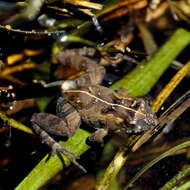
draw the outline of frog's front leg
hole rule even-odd
[[[31,121],[32,123],[36,124],[42,128],[40,129],[42,129],[51,134],[59,136],[65,136],[69,137],[74,135],[76,130],[79,126],[81,121],[79,113],[75,110],[75,108],[62,97],[60,97],[59,99],[58,97],[56,108],[56,115],[51,114],[42,112],[33,114]]]
[[[99,143],[103,143],[103,139],[106,135],[107,137],[108,131],[108,129],[100,128],[101,129],[97,129],[89,138],[90,141],[94,141]]]
[[[42,138],[42,142],[43,142],[51,148],[54,153],[62,153],[72,162],[77,166],[84,171],[86,171],[73,157],[77,158],[79,157],[75,153],[71,152],[64,148],[51,137],[48,133],[61,136],[71,136],[73,135],[80,124],[80,117],[78,113],[73,107],[73,106],[68,103],[62,98],[62,97],[58,99],[57,104],[57,108],[58,116],[52,115],[54,114],[42,113],[37,113],[33,114],[32,119],[31,117],[32,127],[37,134]]]
[[[81,113],[81,115],[85,122],[95,128],[96,130],[89,138],[90,141],[95,141],[99,143],[103,143],[103,138],[108,135],[109,132],[112,132],[120,130],[120,127],[119,127],[123,121],[123,119],[116,117],[112,114],[107,114],[103,115],[97,112],[90,112],[93,110],[88,111]]]

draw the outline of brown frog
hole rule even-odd
[[[67,51],[58,54],[56,58],[58,62],[64,66],[68,66],[76,70],[85,72],[85,74],[73,80],[60,81],[51,83],[45,86],[48,87],[61,84],[62,96],[57,100],[56,115],[45,113],[34,113],[31,119],[32,126],[36,133],[40,135],[43,142],[50,146],[55,153],[63,152],[74,164],[84,170],[84,168],[77,163],[75,159],[73,159],[71,155],[78,156],[68,151],[59,145],[54,139],[50,137],[48,133],[56,135],[65,136],[69,137],[74,135],[77,129],[80,125],[82,121],[96,129],[90,138],[90,140],[95,141],[102,142],[104,137],[110,132],[117,133],[140,133],[148,130],[150,126],[154,126],[157,124],[157,120],[155,116],[152,112],[148,103],[143,98],[134,98],[127,96],[122,90],[117,93],[109,88],[99,85],[102,81],[105,74],[105,68],[89,58],[82,55],[71,55],[71,52]]]

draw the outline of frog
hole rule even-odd
[[[54,140],[50,135],[54,135],[70,137],[74,135],[79,127],[80,127],[82,122],[93,128],[95,130],[88,139],[91,141],[102,143],[105,136],[109,134],[137,134],[145,132],[152,126],[156,126],[158,122],[155,114],[151,110],[150,103],[143,98],[137,98],[128,96],[124,90],[115,91],[110,88],[101,85],[106,72],[104,66],[99,65],[96,60],[91,59],[90,57],[84,56],[84,52],[78,54],[74,51],[67,50],[57,54],[56,59],[58,64],[68,67],[83,73],[81,76],[71,80],[63,80],[50,83],[46,85],[47,88],[53,86],[60,85],[60,96],[57,100],[56,109],[56,115],[44,112],[33,114],[31,119],[32,127],[37,134],[41,137],[43,142],[50,146],[54,153],[62,153],[72,162],[85,172],[86,170],[75,160],[79,157],[74,153],[67,150]],[[94,51],[87,51],[90,55]]]

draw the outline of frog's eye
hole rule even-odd
[[[144,126],[143,128],[141,125],[136,125],[135,127],[135,131],[136,133],[141,132],[145,131],[144,130]]]

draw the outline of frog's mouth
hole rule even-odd
[[[125,132],[128,133],[137,134],[138,133],[142,133],[148,130],[148,128],[140,125],[131,125],[131,124],[127,126]]]
[[[126,126],[125,131],[127,133],[136,133],[134,134],[138,133],[142,133],[150,129],[151,126],[153,126],[152,122],[147,122],[147,120],[145,119],[137,119],[139,120],[134,120],[132,121]]]
[[[139,119],[137,119],[137,118],[129,122],[126,127],[125,130],[126,133],[142,133],[148,130],[154,126],[156,126],[158,124],[157,117],[156,119],[155,115],[151,114],[152,115],[147,115],[147,117]]]

